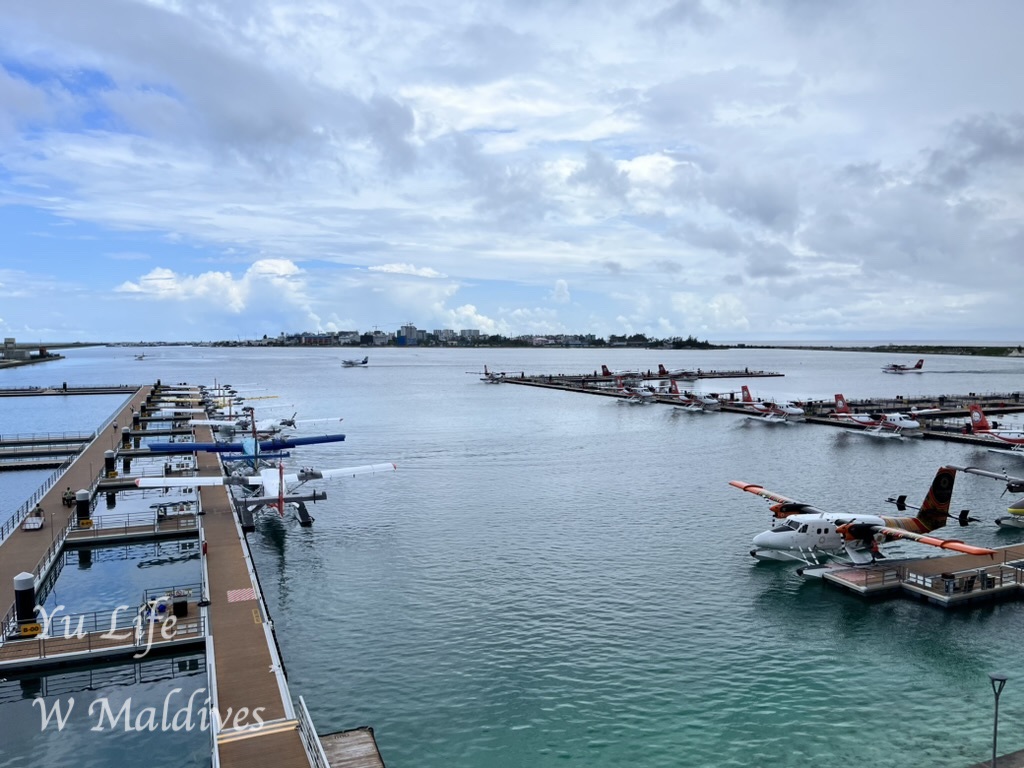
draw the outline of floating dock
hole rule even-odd
[[[956,555],[894,561],[890,563],[883,561],[867,566],[851,566],[836,564],[804,567],[798,570],[805,576],[818,576],[828,583],[866,598],[905,597],[922,601],[944,608],[961,608],[987,603],[1024,597],[1024,544],[996,548],[996,555]]]

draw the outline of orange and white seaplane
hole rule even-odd
[[[327,498],[326,492],[315,490],[305,493],[299,492],[301,486],[311,480],[339,478],[396,471],[398,466],[391,462],[321,470],[302,468],[296,473],[285,473],[283,465],[279,462],[278,466],[261,469],[257,475],[246,476],[140,477],[134,481],[138,488],[157,488],[211,486],[230,486],[243,488],[243,492],[234,497],[235,503],[251,515],[265,508],[275,509],[282,518],[285,514],[286,506],[294,509],[301,525],[308,526],[314,521],[306,510],[304,502],[323,500]]]
[[[878,550],[879,545],[902,539],[910,540],[944,549],[975,555],[993,555],[995,550],[966,544],[958,540],[940,538],[928,534],[948,524],[950,502],[955,479],[955,467],[943,466],[938,470],[930,489],[915,516],[892,517],[846,513],[830,513],[772,492],[759,485],[731,480],[730,485],[772,501],[773,528],[754,537],[751,555],[760,560],[794,560],[810,566],[820,566],[823,559],[830,557],[846,560],[855,565],[867,565],[884,556]],[[959,524],[965,527],[972,519],[964,509],[958,516]],[[887,500],[902,510],[906,509],[905,496]]]
[[[742,396],[741,403],[747,410],[753,412],[748,417],[768,423],[787,423],[802,420],[804,416],[804,409],[789,402],[779,403],[775,401],[767,401],[755,400],[746,385],[741,385]]]

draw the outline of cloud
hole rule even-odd
[[[418,268],[410,264],[395,263],[370,266],[369,271],[395,274],[408,275],[434,279],[447,277],[447,276],[429,267]]]
[[[551,299],[557,303],[569,303],[571,298],[567,281],[559,279],[555,283],[555,285],[551,295]]]

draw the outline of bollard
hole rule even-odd
[[[132,428],[136,430],[140,429],[141,425],[141,415],[139,411],[134,411],[132,415]]]
[[[117,476],[116,467],[116,452],[112,450],[104,451],[104,476],[108,478],[112,478]]]
[[[22,572],[14,577],[15,603],[16,618],[21,634],[28,635],[34,635],[39,633],[35,612],[35,578],[32,573]],[[32,624],[36,627],[35,632],[31,631]]]
[[[123,463],[122,465],[123,473],[126,475],[130,474],[131,464],[131,456],[125,456],[121,458]]]
[[[92,526],[91,513],[91,501],[90,492],[84,488],[75,493],[76,515],[77,525],[81,528],[89,528]]]

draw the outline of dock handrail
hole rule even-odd
[[[80,534],[75,539],[103,536],[118,528],[127,533],[129,528],[152,527],[154,531],[170,529],[168,528],[196,530],[196,511],[160,515],[159,511],[153,511],[107,514],[92,517],[89,527],[80,527],[77,520],[72,517],[70,533]]]
[[[300,737],[310,762],[311,768],[331,768],[330,764],[314,726],[306,704],[301,694],[298,698],[299,706],[296,711]]]
[[[5,541],[35,506],[71,465],[78,456],[71,456],[66,459],[42,484],[11,516],[0,528],[0,542]]]

